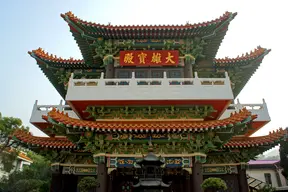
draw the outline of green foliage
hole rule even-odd
[[[17,129],[20,129],[29,130],[28,127],[23,127],[22,122],[19,118],[9,117],[3,117],[1,113],[0,114],[0,153],[1,159],[0,157],[0,162],[3,166],[2,170],[6,172],[10,172],[14,167],[13,163],[16,159],[18,154],[17,150],[18,146],[19,143],[17,141],[13,140],[11,136],[13,132]],[[15,151],[7,153],[8,152],[6,151],[10,149],[10,147],[14,147],[12,148],[16,150]]]
[[[283,169],[282,174],[287,180],[288,178],[288,142],[286,141],[281,141],[280,144],[280,165],[284,170]]]
[[[1,167],[1,170],[6,172],[9,173],[14,169],[15,165],[13,164],[17,158],[18,154],[18,151],[16,150],[14,150],[10,152],[3,152],[1,155],[0,163],[4,166]]]
[[[226,185],[225,181],[220,178],[217,178],[211,177],[206,179],[205,179],[201,185],[201,187],[204,191],[209,190],[225,190],[227,189],[227,185]]]
[[[92,189],[96,187],[97,187],[98,183],[97,185],[97,180],[93,177],[90,176],[82,178],[78,184],[78,188],[80,189],[80,192],[87,192]]]
[[[270,185],[267,185],[263,186],[260,190],[259,188],[258,192],[275,192],[276,190],[276,188],[275,188]]]
[[[18,192],[32,192],[30,191],[37,192],[44,192],[42,186],[46,184],[47,182],[37,179],[24,179],[17,181],[12,187],[13,191]]]
[[[0,155],[6,148],[11,147],[18,143],[17,142],[12,140],[11,135],[16,129],[23,129],[27,130],[28,128],[23,126],[22,123],[22,122],[19,118],[9,117],[3,117],[1,113],[0,114],[0,141],[1,145],[0,150]]]
[[[17,171],[13,172],[7,177],[3,177],[0,181],[0,192],[45,192],[49,191],[49,188],[51,179],[51,175],[50,162],[43,158],[43,157],[36,154],[32,152],[28,152],[27,156],[31,158],[33,162],[30,166],[24,167],[23,171]]]

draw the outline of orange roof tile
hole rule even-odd
[[[13,135],[15,137],[19,140],[25,143],[38,146],[40,147],[61,148],[76,148],[76,145],[74,144],[69,140],[65,137],[58,138],[58,137],[53,138],[49,137],[38,137],[34,136],[30,133],[26,131],[22,130],[18,130],[14,132]]]
[[[77,17],[71,12],[71,11],[64,14],[61,14],[61,17],[65,19],[67,16],[71,22],[72,21],[76,23],[80,23],[87,26],[91,27],[95,27],[103,29],[106,33],[105,29],[110,30],[121,30],[125,29],[130,30],[143,30],[148,29],[161,30],[166,29],[170,30],[172,29],[181,30],[197,28],[209,26],[212,24],[218,24],[226,20],[228,20],[231,15],[235,16],[238,14],[236,13],[226,12],[220,17],[211,21],[193,24],[188,23],[184,25],[131,25],[125,26],[127,25],[121,26],[113,25],[107,24],[109,25],[103,25],[98,23],[90,22],[82,20]]]
[[[132,121],[126,120],[116,121],[118,120],[112,121],[92,121],[82,120],[71,118],[66,113],[66,115],[62,112],[56,111],[56,109],[51,110],[47,116],[43,116],[43,119],[49,121],[48,116],[54,121],[61,124],[61,123],[68,127],[90,129],[96,131],[133,131],[137,132],[148,131],[158,131],[162,132],[173,131],[184,131],[182,130],[191,131],[200,131],[217,128],[223,126],[229,126],[243,121],[250,117],[251,117],[251,121],[252,120],[258,117],[250,114],[252,113],[245,109],[244,109],[237,113],[231,114],[231,117],[222,120],[204,121],[175,120],[171,121],[159,120],[151,120],[147,121],[143,120]]]
[[[263,55],[267,52],[269,52],[272,50],[268,49],[268,50],[259,46],[258,47],[249,53],[243,54],[241,56],[239,55],[235,58],[228,58],[230,57],[214,59],[214,62],[217,64],[226,64],[237,63],[241,61],[250,60],[256,59],[257,58],[262,55]]]
[[[257,146],[269,145],[273,143],[277,145],[281,139],[282,139],[286,136],[288,136],[288,132],[287,129],[283,129],[281,128],[276,131],[270,132],[269,135],[256,137],[237,136],[233,137],[229,142],[224,145],[224,148],[240,148],[238,147],[245,148]]]
[[[49,53],[44,51],[42,48],[38,48],[38,49],[27,52],[32,56],[32,54],[34,54],[38,57],[44,60],[47,60],[51,62],[65,63],[72,64],[83,64],[85,63],[84,60],[71,58],[67,59],[62,59],[61,57],[57,57],[56,55],[49,54]]]

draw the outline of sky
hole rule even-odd
[[[75,15],[84,20],[105,24],[119,25],[164,24],[185,24],[188,20],[191,24],[216,19],[227,11],[239,13],[232,22],[218,52],[216,57],[234,57],[250,51],[259,45],[273,50],[265,58],[259,68],[242,91],[238,97],[241,103],[249,103],[254,104],[262,102],[263,97],[266,101],[272,121],[256,133],[257,136],[267,134],[271,131],[288,125],[287,80],[287,35],[288,35],[286,2],[278,0],[252,0],[216,0],[203,0],[199,1],[183,0],[172,1],[168,0],[147,0],[143,1],[127,0],[76,0],[51,0],[47,1],[25,0],[10,0],[1,2],[0,11],[1,22],[0,39],[0,80],[1,84],[0,105],[0,111],[3,116],[21,117],[24,125],[29,126],[34,135],[44,135],[29,122],[34,102],[38,100],[40,104],[59,104],[61,97],[37,65],[35,60],[26,53],[39,47],[48,52],[64,58],[72,57],[82,59],[79,49],[69,30],[67,23],[60,17],[61,13],[72,11]]]

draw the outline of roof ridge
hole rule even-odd
[[[65,20],[66,20],[66,17],[75,22],[80,22],[83,24],[91,26],[96,26],[102,28],[110,28],[114,29],[123,28],[141,28],[154,27],[158,28],[160,27],[167,28],[171,27],[176,28],[190,28],[202,26],[206,26],[213,23],[218,23],[227,19],[232,15],[235,17],[237,14],[237,12],[234,13],[226,11],[223,15],[217,18],[210,21],[203,21],[205,22],[191,24],[187,23],[184,26],[183,24],[179,25],[114,25],[108,24],[106,25],[94,22],[88,21],[81,19],[73,14],[71,11],[59,15]]]

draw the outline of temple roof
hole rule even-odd
[[[216,71],[221,71],[226,70],[230,73],[232,71],[233,78],[231,78],[235,98],[236,97],[259,66],[265,56],[270,50],[259,47],[254,51],[235,58],[229,58],[215,59],[216,54],[231,22],[238,13],[227,12],[217,19],[211,21],[194,24],[176,25],[130,25],[126,26],[104,25],[99,24],[82,20],[77,17],[72,13],[68,12],[60,16],[68,23],[71,32],[75,39],[82,53],[83,59],[63,59],[54,55],[46,53],[40,48],[28,53],[36,59],[41,69],[64,99],[66,94],[65,83],[59,83],[59,79],[63,79],[63,73],[55,73],[60,70],[67,69],[71,70],[76,69],[82,69],[91,71],[102,70],[103,60],[95,55],[97,55],[95,47],[91,46],[98,38],[111,39],[168,39],[183,39],[196,37],[200,37],[207,42],[203,50],[203,55],[205,55],[205,60],[209,61],[209,65],[201,65],[201,63],[196,63],[194,70],[198,72],[203,72],[210,75]]]
[[[238,13],[225,12],[220,18],[205,22],[195,24],[175,25],[129,25],[119,26],[110,24],[106,25],[85,21],[76,17],[71,11],[60,15],[70,26],[70,27],[74,27],[74,30],[84,32],[89,34],[103,37],[108,39],[141,38],[161,38],[190,37],[194,35],[208,34],[213,33],[216,28],[222,25],[226,22],[230,22]]]
[[[32,159],[27,156],[26,153],[25,153],[22,151],[19,152],[17,157],[28,162],[32,163],[33,162]],[[10,147],[5,150],[5,151],[9,152],[7,153],[15,152],[16,149]]]
[[[279,143],[281,139],[286,138],[287,140],[287,129],[281,129],[281,128],[276,131],[270,132],[269,135],[263,136],[254,137],[238,136],[232,137],[232,138],[228,143],[224,144],[223,148],[228,148],[232,149],[237,148],[252,148],[261,146],[265,146],[270,148],[275,146]],[[77,148],[76,144],[72,143],[68,138],[64,137],[37,137],[26,131],[20,130],[18,130],[13,133],[14,139],[20,140],[22,142],[32,146],[37,146],[41,148],[66,148],[75,149]]]
[[[235,58],[226,57],[224,58],[218,58],[214,59],[214,65],[218,67],[225,67],[223,66],[231,67],[235,65],[241,65],[239,66],[246,65],[247,65],[249,61],[257,59],[262,56],[266,54],[265,53],[272,51],[269,49],[261,48],[263,47],[259,46],[258,47],[251,51],[241,55],[239,55]]]
[[[269,135],[263,136],[254,137],[238,136],[233,137],[228,143],[223,146],[226,148],[246,148],[258,146],[269,145],[273,144],[277,145],[284,136],[287,136],[287,129],[283,129],[281,128],[276,131],[270,132],[269,131]]]
[[[18,130],[13,133],[13,138],[22,142],[29,145],[44,148],[76,148],[76,145],[69,140],[65,137],[37,137],[32,135],[31,133],[24,130]]]
[[[48,62],[50,63],[48,64],[52,64],[59,65],[55,67],[63,67],[64,64],[69,64],[69,67],[74,67],[71,65],[84,65],[85,63],[83,59],[75,59],[71,57],[68,59],[64,59],[62,58],[44,51],[42,48],[38,48],[38,49],[27,52],[33,57],[39,58]]]
[[[239,55],[234,58],[229,58],[229,57],[214,59],[213,63],[209,63],[208,65],[201,65],[201,62],[195,66],[195,71],[197,71],[199,76],[205,76],[212,77],[217,76],[217,73],[221,74],[226,71],[230,78],[235,99],[252,76],[256,71],[262,62],[264,58],[271,50],[259,46],[251,52],[245,54]]]
[[[245,109],[241,109],[239,113],[234,113],[228,118],[220,120],[205,121],[179,120],[154,120],[156,119],[148,120],[108,120],[94,121],[82,120],[71,118],[66,113],[66,115],[62,112],[57,111],[54,109],[47,114],[49,115],[42,118],[53,124],[59,125],[63,125],[66,127],[77,128],[81,129],[84,128],[90,130],[102,132],[121,131],[136,131],[134,132],[151,131],[164,132],[187,131],[194,132],[208,130],[212,130],[218,128],[222,128],[231,127],[240,123],[248,123],[258,117],[255,115],[251,116],[251,112]]]

